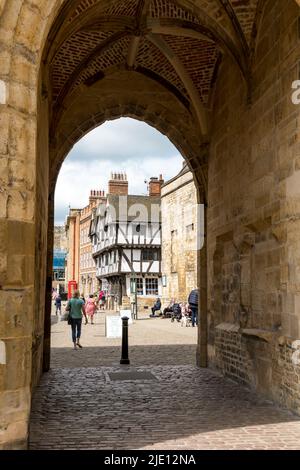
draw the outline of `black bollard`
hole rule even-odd
[[[120,364],[130,364],[130,362],[128,356],[128,322],[129,318],[127,317],[122,317],[122,354],[120,362]]]

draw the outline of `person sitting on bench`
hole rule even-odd
[[[164,307],[163,314],[163,318],[171,317],[173,313],[173,308],[175,301],[175,299],[171,299],[170,303],[169,304],[165,309]]]
[[[161,302],[160,298],[157,298],[157,299],[153,307],[151,307],[152,313],[153,314],[149,316],[155,316],[155,312],[161,310]]]

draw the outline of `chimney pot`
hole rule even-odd
[[[112,173],[112,176],[108,183],[108,194],[120,195],[128,195],[128,184],[126,176],[127,175],[123,172],[114,172],[116,173]],[[105,196],[105,191],[103,191],[103,196]]]
[[[151,177],[150,180],[148,188],[149,192],[149,196],[155,197],[159,197],[161,194],[161,187],[164,182],[162,178],[162,175],[160,175],[160,178],[156,177]]]

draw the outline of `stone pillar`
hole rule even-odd
[[[30,392],[31,376],[34,304],[35,229],[35,167],[34,163],[35,147],[35,123],[29,113],[15,109],[22,98],[19,92],[20,84],[14,88],[7,83],[2,82],[3,91],[0,106],[0,242],[0,342],[1,346],[0,365],[0,449],[26,449],[31,396]],[[1,66],[0,81],[3,68]]]
[[[200,300],[198,308],[198,342],[196,363],[200,367],[208,367],[207,339],[208,317],[207,302],[207,232],[207,205],[204,197],[200,196],[200,200],[204,205],[204,221],[203,225],[204,229],[204,243],[201,249],[197,253],[197,276]]]
[[[54,195],[53,193],[49,195],[48,208],[48,223],[47,246],[47,256],[46,279],[45,304],[44,336],[43,351],[43,371],[45,372],[49,371],[50,367],[50,351],[51,329],[51,319],[52,297],[52,277],[53,255],[53,249],[54,217]]]

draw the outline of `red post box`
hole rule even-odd
[[[77,282],[75,281],[69,281],[68,284],[68,299],[72,298],[74,291],[77,290]]]

